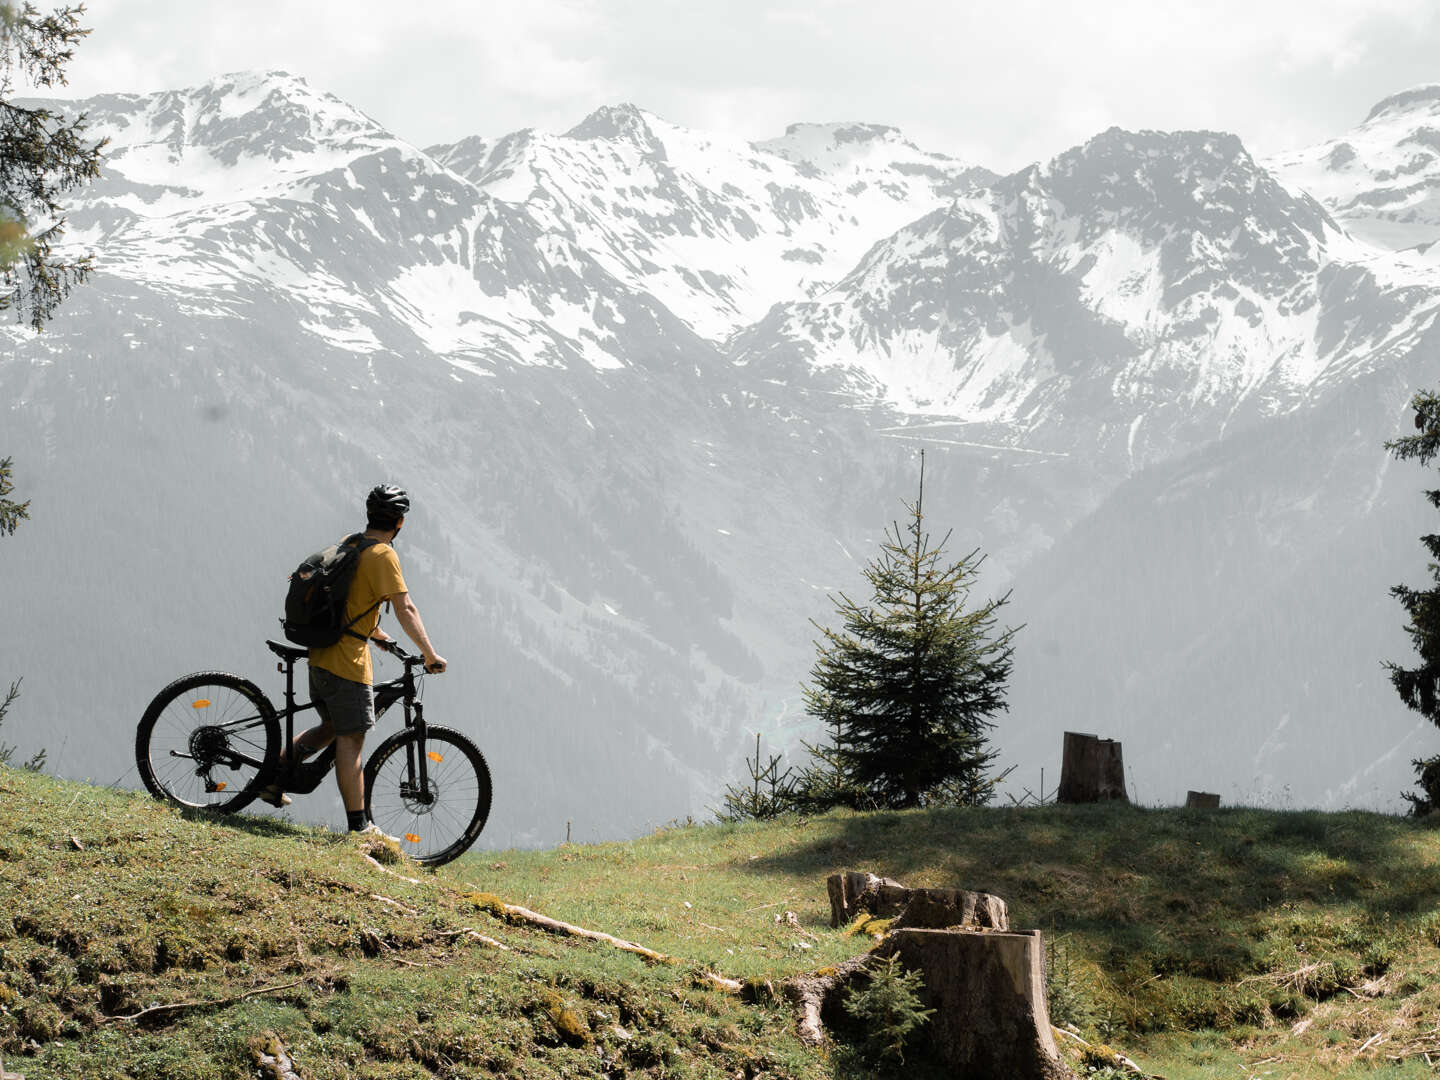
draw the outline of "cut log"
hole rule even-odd
[[[895,926],[941,928],[957,926],[1008,930],[1008,910],[1004,900],[990,894],[950,888],[908,888],[894,880],[859,871],[847,871],[828,877],[827,885],[831,906],[831,927],[847,925],[863,912],[881,918],[896,918]]]
[[[1220,796],[1216,793],[1199,792],[1191,790],[1187,792],[1187,797],[1185,805],[1188,808],[1211,809],[1218,809],[1220,805]]]
[[[1059,803],[1089,803],[1116,800],[1128,801],[1125,784],[1121,742],[1088,734],[1064,732],[1061,778],[1056,798]]]
[[[1012,933],[917,929],[894,930],[876,950],[876,955],[898,954],[905,968],[922,972],[925,986],[922,998],[935,1012],[929,1023],[930,1037],[939,1056],[961,1077],[1003,1077],[1007,1080],[1073,1080],[1073,1075],[1060,1058],[1050,1026],[1046,994],[1043,938],[1039,931]]]
[[[905,890],[898,882],[861,871],[847,871],[827,877],[827,889],[832,911],[831,928],[847,925],[863,912],[883,918],[897,915],[903,906],[903,900],[897,900],[897,890],[902,894]]]
[[[910,896],[900,915],[892,925],[893,929],[908,928],[940,929],[960,927],[1008,931],[1008,907],[1004,900],[991,894],[958,889],[921,888],[909,890]]]

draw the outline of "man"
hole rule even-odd
[[[352,625],[336,644],[309,650],[310,693],[322,722],[299,735],[282,756],[281,767],[335,743],[335,772],[350,831],[380,834],[378,827],[366,820],[361,757],[366,734],[375,722],[372,691],[373,679],[369,640],[384,644],[395,640],[378,628],[381,605],[388,602],[402,628],[419,649],[429,673],[445,672],[447,662],[434,650],[406,586],[392,545],[411,506],[405,490],[392,485],[377,485],[366,499],[367,529],[362,536],[374,542],[360,553],[346,603],[346,618]],[[261,793],[261,799],[279,807],[291,802],[280,784],[272,784]]]

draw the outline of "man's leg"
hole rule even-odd
[[[280,759],[282,766],[294,761],[302,761],[314,753],[324,749],[336,736],[332,725],[328,719],[324,719],[321,723],[310,728],[295,737],[294,743],[281,754]]]
[[[346,812],[348,830],[361,831],[367,826],[361,758],[366,732],[374,725],[373,694],[370,686],[341,678],[321,669],[311,668],[311,685],[318,698],[323,698],[326,707],[323,715],[330,728],[334,742],[334,762],[337,783]]]
[[[365,733],[335,735],[335,774],[347,815],[364,811],[364,784],[361,761]]]

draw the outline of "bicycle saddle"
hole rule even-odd
[[[266,643],[270,650],[283,659],[293,662],[307,657],[309,650],[302,647],[298,648],[267,638]]]

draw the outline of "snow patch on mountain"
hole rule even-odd
[[[925,154],[889,129],[860,125],[852,130],[884,134],[846,144],[847,150],[818,164],[820,136],[813,133],[765,144],[693,132],[631,104],[600,108],[563,135],[526,130],[490,143],[466,141],[430,149],[436,160],[470,179],[487,196],[521,209],[550,231],[571,237],[612,274],[632,288],[648,292],[702,336],[717,341],[760,317],[775,301],[815,294],[845,275],[869,246],[987,174],[941,155]],[[830,124],[823,139],[834,143],[841,126]]]
[[[1440,240],[1440,84],[1425,84],[1388,97],[1377,104],[1362,123],[1345,134],[1304,149],[1277,155],[1266,162],[1286,183],[1319,199],[1358,237],[1383,248],[1399,249]]]
[[[818,301],[784,304],[735,340],[732,357],[741,365],[779,372],[812,372],[824,384],[910,413],[1004,426],[995,435],[1021,446],[1069,445],[1076,421],[1091,429],[1098,414],[1109,417],[1102,430],[1132,468],[1222,433],[1234,418],[1269,416],[1299,407],[1312,392],[1411,348],[1434,319],[1440,290],[1427,250],[1396,257],[1355,242],[1311,198],[1291,193],[1254,162],[1234,136],[1203,132],[1125,132],[1114,129],[1045,164],[1000,180],[983,192],[953,202],[875,246],[853,273]],[[1187,415],[1164,424],[1140,422],[1147,414],[1179,406]]]

